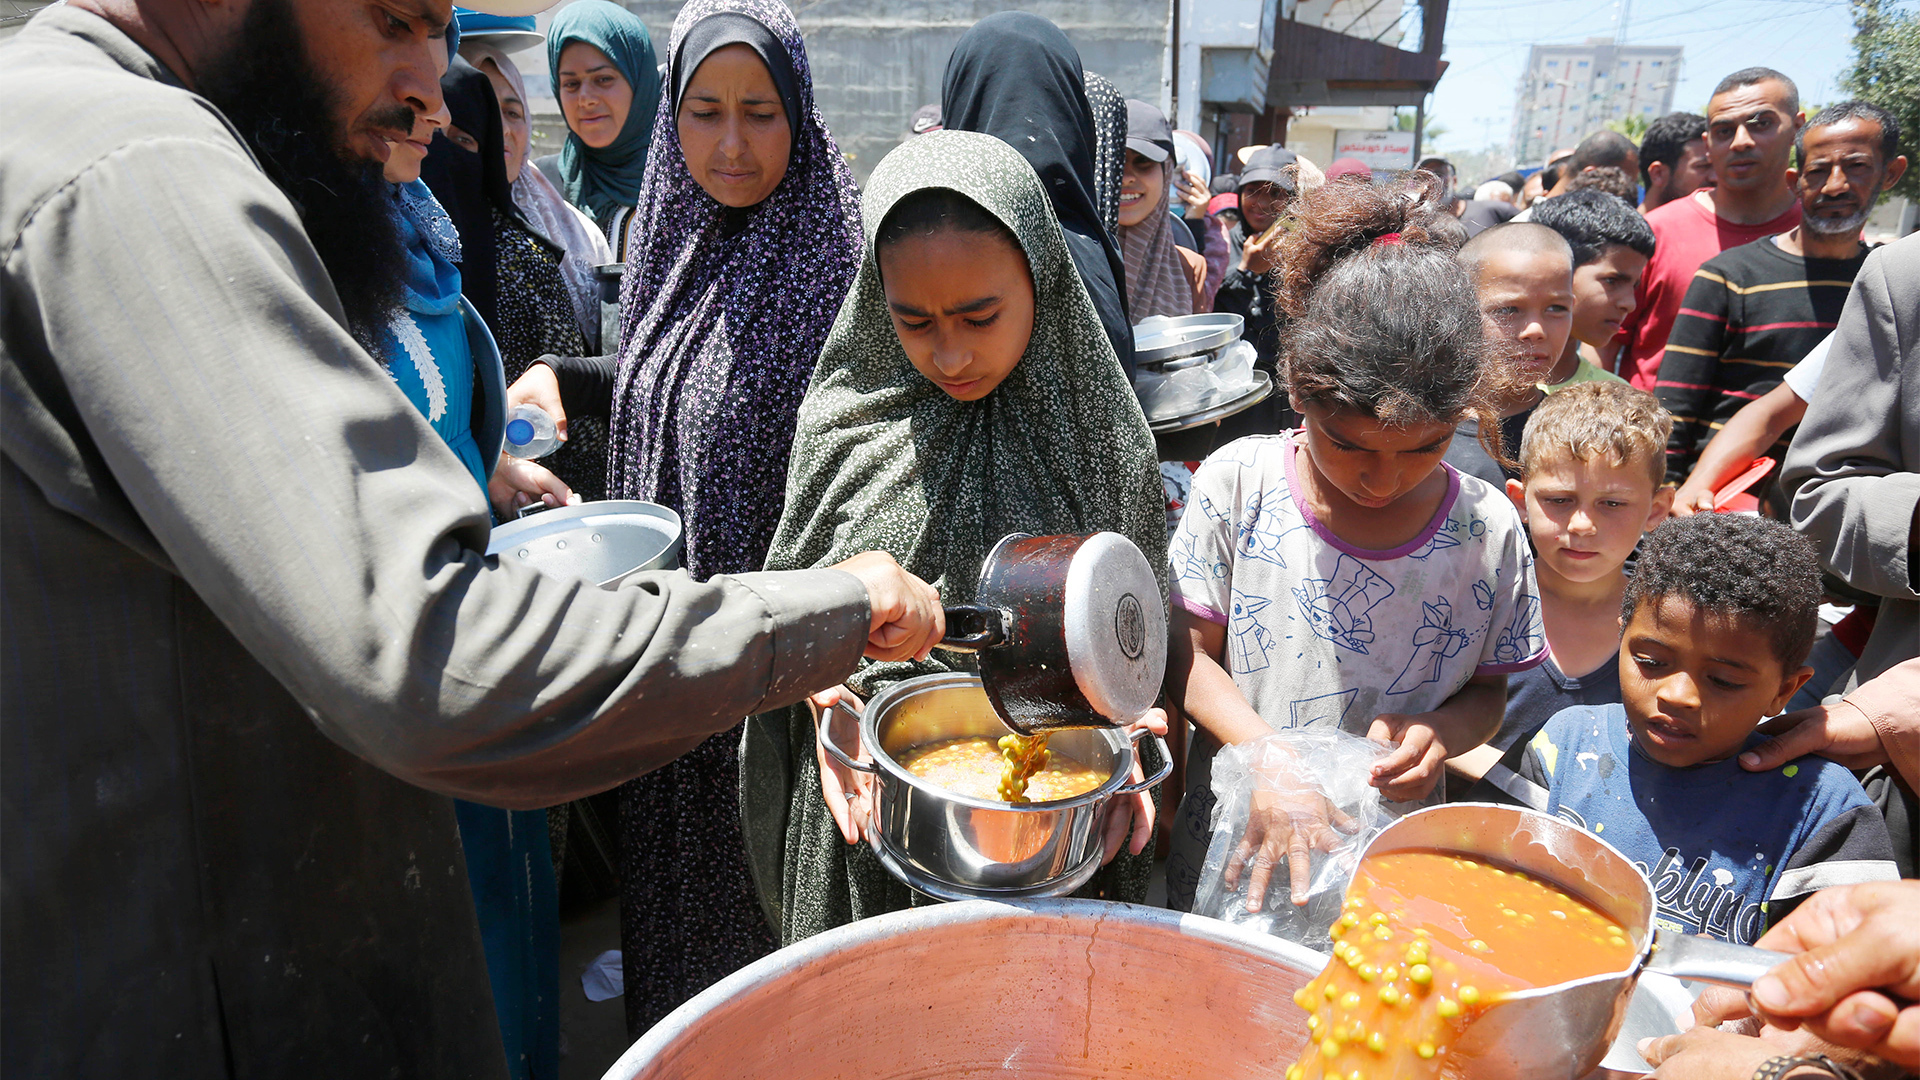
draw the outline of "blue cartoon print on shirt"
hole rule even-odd
[[[1390,582],[1357,559],[1343,553],[1337,560],[1331,577],[1326,579],[1310,578],[1292,590],[1304,619],[1319,636],[1365,656],[1375,639],[1370,614],[1371,610],[1392,595],[1394,588]]]
[[[1288,527],[1276,529],[1276,525],[1285,525],[1290,519],[1280,512],[1263,513],[1259,503],[1269,499],[1283,501],[1289,497],[1285,488],[1262,492],[1258,501],[1245,508],[1251,513],[1238,530],[1237,553],[1238,558],[1268,562],[1284,569],[1288,567],[1284,555],[1284,537],[1297,530],[1308,527],[1303,521],[1295,521]]]
[[[1414,648],[1406,666],[1386,692],[1390,695],[1405,694],[1419,687],[1440,681],[1442,662],[1460,653],[1468,644],[1471,636],[1467,631],[1452,629],[1451,624],[1451,604],[1445,596],[1422,604],[1423,623],[1413,633],[1411,643]]]
[[[1491,584],[1483,580],[1474,582],[1472,589],[1477,608],[1483,611],[1491,611],[1495,600],[1495,596]]]
[[[1358,695],[1358,688],[1349,688],[1331,693],[1292,701],[1289,706],[1290,718],[1289,728],[1301,728],[1328,722],[1339,726]]]
[[[1512,622],[1499,635],[1495,643],[1494,660],[1501,664],[1513,664],[1528,660],[1538,655],[1545,646],[1542,628],[1535,616],[1539,603],[1538,598],[1530,593],[1519,597]]]
[[[1230,620],[1232,672],[1236,674],[1258,671],[1270,666],[1269,656],[1277,643],[1275,635],[1255,616],[1270,605],[1270,599],[1236,593],[1233,597]]]
[[[1201,550],[1194,534],[1182,534],[1175,537],[1171,550],[1170,560],[1175,576],[1183,579],[1204,583],[1227,576],[1229,568]]]
[[[1450,520],[1445,527],[1436,530],[1429,541],[1406,557],[1424,561],[1435,553],[1458,547],[1461,541],[1452,532],[1456,523]]]

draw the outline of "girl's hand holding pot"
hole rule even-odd
[[[1115,799],[1107,815],[1103,840],[1102,865],[1112,862],[1124,843],[1130,854],[1139,855],[1152,840],[1157,811],[1150,792],[1140,792]],[[1153,734],[1164,738],[1168,730],[1168,717],[1163,709],[1154,708],[1125,729],[1130,738],[1136,730],[1144,728]],[[1141,760],[1136,755],[1130,780],[1134,782],[1144,781],[1146,775]]]
[[[850,845],[858,844],[865,837],[873,806],[873,775],[846,768],[836,760],[816,741],[816,753],[823,799],[844,840]],[[823,710],[832,709],[830,732],[838,746],[854,748],[854,758],[864,764],[873,758],[858,734],[858,716],[864,709],[864,703],[844,685],[808,696],[808,700],[816,725]]]

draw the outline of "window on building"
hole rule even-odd
[[[1577,66],[1582,69],[1590,67],[1589,61],[1585,60],[1579,60]]]

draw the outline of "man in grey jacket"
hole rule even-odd
[[[504,1078],[505,1069],[449,797],[532,809],[602,790],[671,759],[713,732],[841,681],[861,656],[921,656],[940,635],[938,596],[883,555],[864,555],[832,569],[693,581],[682,574],[645,574],[608,593],[486,561],[488,510],[471,477],[348,330],[380,296],[382,236],[352,228],[356,186],[419,115],[436,112],[449,0],[75,0],[43,12],[0,51],[0,515],[0,1075]],[[302,43],[290,52],[248,46],[291,25]]]
[[[1791,495],[1791,524],[1816,542],[1828,570],[1857,590],[1882,598],[1876,622],[1856,668],[1854,684],[1864,683],[1902,661],[1920,655],[1920,565],[1914,558],[1916,520],[1920,518],[1920,233],[1874,251],[1862,265],[1832,337],[1826,367],[1783,465],[1782,488]]]
[[[1849,681],[1831,692],[1853,692],[1920,654],[1920,561],[1915,558],[1915,538],[1920,526],[1920,233],[1872,251],[1860,269],[1832,337],[1825,368],[1783,465],[1782,486],[1790,495],[1792,525],[1816,542],[1827,569],[1854,589],[1881,598],[1876,621]],[[1816,733],[1793,739],[1795,753],[1819,752],[1865,772],[1861,781],[1886,820],[1903,875],[1920,863],[1920,801],[1910,783],[1917,769],[1909,754],[1920,719],[1908,714],[1883,717],[1861,733],[1859,718],[1841,710],[1831,722],[1815,716]]]

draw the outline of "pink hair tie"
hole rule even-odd
[[[1399,245],[1404,243],[1401,232],[1391,232],[1382,235],[1376,239],[1373,243],[1379,246]]]

